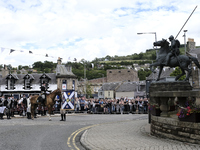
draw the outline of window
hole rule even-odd
[[[130,72],[130,70],[127,71]]]
[[[14,79],[8,79],[7,82],[8,80],[7,89],[10,90],[14,90],[14,83],[15,83]]]
[[[24,79],[24,85],[23,89],[28,90],[30,90],[32,88],[31,85],[31,84],[34,79],[34,77],[32,75],[28,74],[26,75],[25,75],[23,79]]]
[[[30,79],[25,79],[25,83],[24,88],[26,89],[30,89]]]
[[[121,71],[117,71],[120,73],[121,73]]]
[[[108,92],[108,96],[110,97],[110,92]]]
[[[109,73],[112,73],[112,71],[109,71]]]
[[[15,80],[18,80],[18,77],[14,75],[10,74],[6,77],[7,81],[7,85],[6,89],[10,90],[14,90],[15,88]]]

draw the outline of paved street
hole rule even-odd
[[[146,114],[112,115],[98,115],[76,114],[67,115],[67,121],[65,122],[60,121],[60,116],[55,114],[52,118],[52,121],[48,121],[48,117],[40,117],[34,120],[29,120],[25,118],[14,118],[10,120],[5,119],[0,121],[0,150],[53,150],[57,149],[62,150],[81,150],[88,149],[97,150],[99,149],[104,150],[108,149],[119,150],[129,149],[136,150],[193,150],[200,150],[200,145],[191,144],[187,143],[154,137],[149,134],[149,126]],[[83,145],[82,147],[81,142]]]

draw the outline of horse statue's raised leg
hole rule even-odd
[[[163,66],[160,66],[159,73],[156,81],[159,81],[160,80],[160,76],[162,72],[163,68]]]

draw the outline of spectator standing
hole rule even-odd
[[[11,116],[11,107],[12,103],[11,98],[7,97],[9,98],[5,99],[4,104],[5,107],[6,105],[6,111],[7,119],[12,119],[10,118]]]
[[[84,111],[85,102],[85,98],[83,97],[81,97],[80,101],[81,111]]]
[[[112,100],[111,101],[111,108],[112,106],[111,112],[115,112],[116,100],[114,99]]]
[[[121,116],[123,113],[124,101],[121,99],[119,103],[120,110]]]
[[[142,97],[138,102],[138,107],[139,113],[138,111],[139,114],[142,113],[143,109],[143,102]]]
[[[120,109],[119,103],[119,99],[117,99],[116,106],[116,110],[118,114],[119,112],[119,107]]]
[[[23,95],[23,99],[22,103],[23,107],[22,105],[23,109],[23,116],[26,116],[27,104],[27,99],[25,95]]]
[[[62,98],[60,98],[61,107],[60,112],[61,116],[61,120],[59,121],[66,121],[66,110],[64,109],[62,109],[62,105],[63,105],[65,101],[65,98],[64,98],[62,93]]]
[[[28,99],[27,97],[27,119],[31,119],[31,104],[30,100],[32,96],[31,94]]]
[[[133,104],[131,99],[129,99],[128,102],[129,108],[129,112],[132,113],[132,110]]]
[[[80,109],[80,102],[78,98],[76,98],[75,101],[75,111],[79,111]]]
[[[88,108],[89,103],[87,99],[86,98],[84,105],[84,110],[86,110],[87,111],[89,107]]]
[[[96,112],[95,108],[96,104],[94,98],[92,101],[92,112],[95,113]]]
[[[4,99],[5,101],[4,96],[3,96],[1,97],[0,98],[0,119],[3,120],[4,118],[3,117],[5,108],[4,103]]]
[[[146,98],[144,98],[143,105],[144,109],[144,113],[147,114],[148,108],[148,99]]]

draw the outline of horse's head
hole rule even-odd
[[[162,39],[162,40],[154,42],[153,45],[155,46],[159,46],[164,47],[165,46],[169,46],[169,42],[165,39]]]
[[[162,39],[162,40],[154,42],[153,45],[156,46],[160,46],[161,48],[159,49],[158,58],[159,56],[160,55],[167,55],[165,54],[169,53],[170,49],[169,48],[169,43],[166,39]]]

